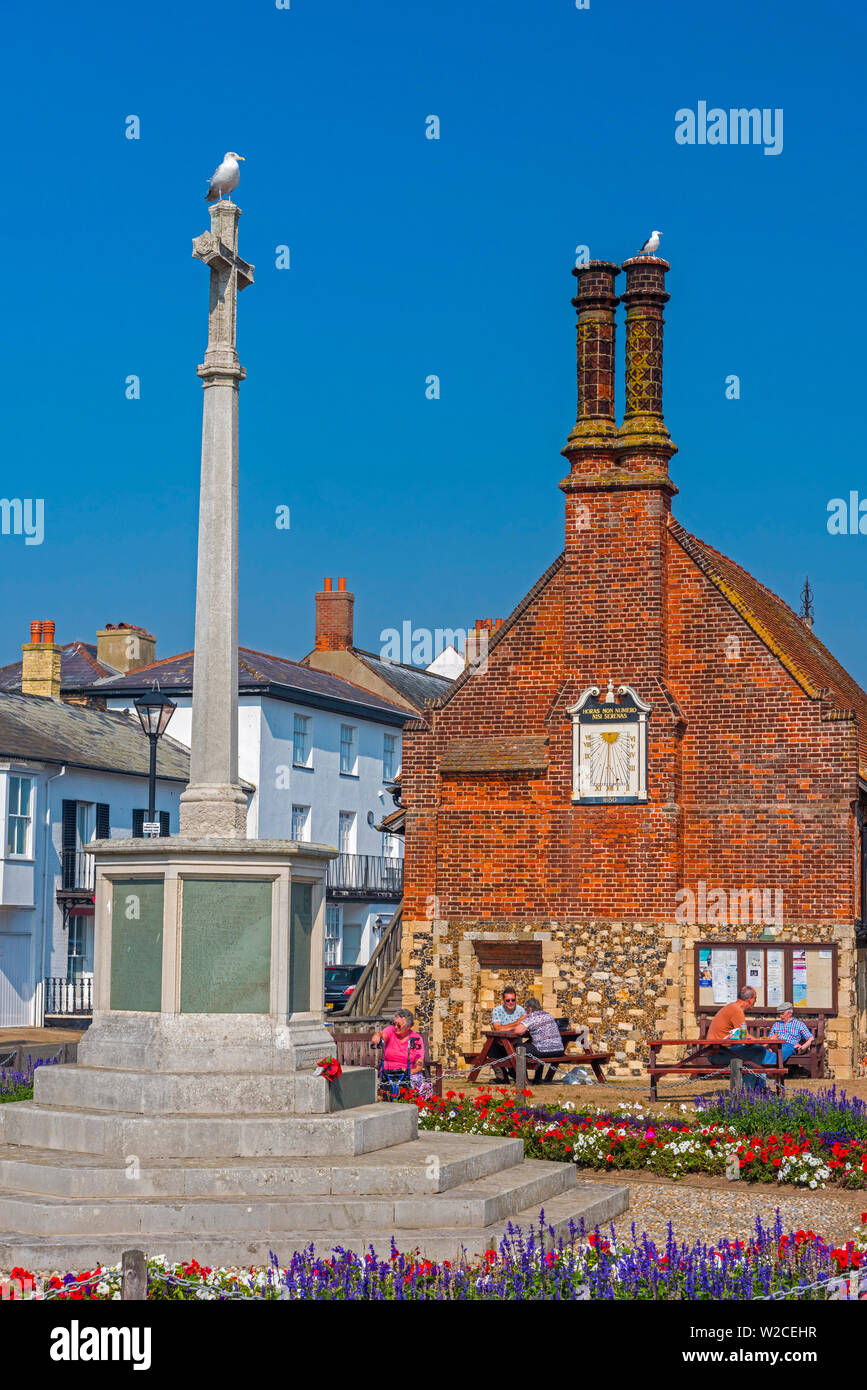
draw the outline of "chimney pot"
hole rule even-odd
[[[338,577],[338,592],[346,592],[346,577]]]
[[[332,577],[325,577],[324,582],[324,592],[332,592]]]
[[[41,623],[42,633],[42,643],[54,644],[55,639],[55,621],[51,620],[46,620]]]
[[[42,624],[40,620],[30,621],[30,640],[31,644],[36,644],[41,642],[42,638]]]

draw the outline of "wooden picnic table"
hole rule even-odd
[[[516,1046],[529,1044],[529,1035],[508,1034],[491,1029],[481,1031],[485,1041],[480,1054],[465,1054],[465,1060],[472,1064],[467,1080],[474,1084],[484,1066],[501,1067],[506,1071],[515,1071],[517,1060]],[[597,1080],[601,1085],[606,1079],[601,1067],[610,1060],[611,1053],[585,1051],[578,1053],[570,1053],[565,1050],[569,1044],[586,1035],[585,1029],[562,1028],[560,1034],[564,1045],[562,1053],[543,1058],[542,1064],[548,1066],[560,1062],[569,1062],[573,1065],[586,1065],[591,1067]],[[506,1047],[506,1054],[495,1057],[490,1056],[495,1041]],[[535,1063],[535,1058],[528,1057],[528,1063]]]
[[[711,1062],[709,1054],[731,1047],[761,1045],[776,1052],[776,1064],[767,1066],[750,1061],[743,1063],[748,1069],[773,1078],[779,1095],[787,1070],[780,1059],[784,1039],[768,1037],[738,1040],[728,1043],[718,1040],[710,1041],[696,1038],[654,1039],[648,1042],[650,1053],[650,1094],[653,1101],[657,1100],[657,1084],[659,1079],[667,1075],[678,1074],[695,1074],[697,1080],[711,1072],[721,1070]],[[663,1048],[676,1046],[691,1048],[687,1056],[675,1063],[659,1064],[658,1055]]]

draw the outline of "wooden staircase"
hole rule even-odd
[[[402,972],[401,968],[402,910],[401,904],[385,929],[346,1006],[340,1013],[330,1015],[329,1022],[357,1024],[390,1020],[395,1009],[401,1007]]]

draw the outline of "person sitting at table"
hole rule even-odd
[[[739,992],[737,1000],[723,1006],[713,1017],[706,1036],[706,1042],[725,1044],[708,1053],[708,1061],[712,1066],[720,1068],[728,1066],[732,1058],[741,1058],[745,1063],[764,1064],[767,1050],[763,1041],[747,1035],[745,1012],[755,1007],[757,991],[745,985]],[[746,1070],[742,1073],[744,1090],[761,1092],[766,1090],[765,1077]],[[730,1036],[734,1030],[736,1037]]]
[[[525,1018],[526,1010],[517,1003],[516,987],[510,984],[505,986],[502,992],[502,1003],[494,1007],[491,1018],[491,1029],[496,1032],[508,1032],[511,1025]],[[499,1058],[509,1055],[503,1043],[493,1042],[488,1054],[491,1059]],[[503,1081],[507,1079],[507,1072],[502,1068],[494,1066],[494,1073],[498,1080]]]
[[[768,1036],[784,1039],[781,1051],[781,1062],[784,1066],[793,1054],[807,1051],[815,1040],[813,1035],[803,1020],[794,1018],[793,1004],[784,1001],[777,1009],[777,1018]],[[775,1051],[769,1049],[765,1055],[765,1065],[776,1065]]]
[[[535,1071],[533,1079],[534,1084],[551,1084],[556,1074],[556,1066],[550,1066],[543,1082],[544,1060],[549,1057],[563,1055],[563,1043],[558,1026],[554,1019],[534,997],[530,996],[525,1001],[524,1006],[526,1013],[524,1018],[502,1030],[513,1036],[529,1034],[530,1044],[527,1050],[527,1059],[536,1061],[540,1064]]]

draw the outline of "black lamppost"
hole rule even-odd
[[[164,733],[176,708],[176,704],[157,690],[152,690],[135,701],[134,705],[144,732],[148,737],[150,742],[149,788],[148,797],[148,821],[153,822],[155,814],[155,794],[157,742]]]

